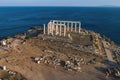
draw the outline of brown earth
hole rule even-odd
[[[112,79],[107,78],[107,79],[105,78],[105,74],[96,68],[103,67],[107,67],[104,64],[100,63],[100,58],[98,58],[98,62],[94,63],[96,64],[86,65],[82,66],[82,72],[70,71],[68,71],[63,68],[59,66],[58,65],[56,69],[53,65],[42,64],[38,64],[32,61],[31,57],[40,56],[45,49],[49,50],[53,50],[76,55],[78,52],[79,54],[79,56],[87,56],[87,58],[90,58],[91,54],[87,54],[81,51],[82,52],[68,48],[63,47],[65,46],[57,45],[56,47],[56,44],[50,45],[53,43],[51,42],[42,40],[33,38],[34,39],[29,39],[24,43],[26,44],[18,44],[20,45],[16,47],[19,48],[16,50],[12,49],[12,48],[7,51],[1,51],[0,54],[1,58],[0,60],[0,64],[1,66],[5,66],[10,69],[16,71],[20,73],[24,76],[29,80],[110,80]],[[60,43],[59,43],[57,44],[62,44]],[[18,50],[20,51],[17,51]]]

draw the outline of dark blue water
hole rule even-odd
[[[92,7],[0,7],[0,37],[4,37],[13,35],[19,33],[20,33],[27,30],[28,29],[33,26],[40,25],[40,26],[45,23],[46,25],[49,21],[50,20],[58,19],[61,20],[70,20],[81,21],[82,23],[82,27],[86,29],[92,30],[96,32],[98,32],[104,35],[105,35],[118,44],[120,44],[120,8],[116,8]]]

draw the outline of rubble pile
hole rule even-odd
[[[38,64],[42,63],[51,65],[55,66],[55,68],[58,66],[60,66],[69,71],[75,70],[73,71],[81,71],[81,66],[83,65],[87,65],[92,64],[92,60],[87,60],[81,57],[76,56],[72,55],[67,55],[63,53],[59,52],[57,52],[49,50],[44,50],[44,52],[42,56],[38,57],[34,57],[32,58],[34,62],[38,63]]]
[[[72,70],[70,71],[74,70],[77,71],[81,70],[80,64],[76,62],[67,61],[60,59],[59,59],[55,56],[46,56],[48,57],[41,56],[40,58],[36,57],[34,59],[35,62],[39,64],[42,63],[47,64],[51,64],[55,66],[55,68],[58,66],[60,66],[67,70]]]
[[[19,73],[18,72],[7,69],[6,66],[2,66],[4,67],[0,67],[0,72],[1,76],[0,74],[0,80],[28,80],[24,77]]]
[[[24,36],[20,36],[18,37],[13,37],[1,40],[0,43],[0,49],[3,50],[7,50],[8,51],[11,47],[11,49],[18,50],[17,48],[20,44],[24,44],[25,42],[26,41]]]

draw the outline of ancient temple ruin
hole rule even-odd
[[[69,21],[55,20],[51,20],[47,25],[47,27],[44,23],[44,34],[53,35],[66,36],[67,32],[73,32],[80,33],[81,29],[81,22],[77,21]]]

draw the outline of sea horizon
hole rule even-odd
[[[15,6],[11,5],[9,6],[0,6],[1,7],[83,7],[96,8],[94,7],[99,8],[120,8],[120,6],[105,6],[107,5],[99,6],[35,6],[37,5],[31,6],[25,6],[27,5],[21,6],[16,6],[18,5]]]

